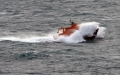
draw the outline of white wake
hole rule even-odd
[[[54,39],[54,37],[52,37],[57,35],[50,33],[52,34],[48,36],[44,36],[40,37],[42,36],[36,36],[38,37],[34,36],[28,37],[26,38],[22,37],[22,38],[19,36],[15,37],[17,36],[4,36],[0,38],[0,41],[6,41],[4,40],[15,41],[24,42],[33,43],[48,42],[59,42],[70,43],[74,43],[85,42],[86,40],[82,37],[86,35],[89,36],[93,36],[94,31],[98,28],[99,28],[99,30],[97,34],[97,37],[95,38],[104,38],[105,37],[105,33],[106,29],[105,27],[100,27],[99,25],[101,24],[97,22],[85,22],[87,23],[83,23],[79,24],[80,28],[80,29],[75,31],[72,35],[66,37],[64,36],[57,36],[57,39]]]

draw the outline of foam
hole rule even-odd
[[[58,42],[71,43],[76,43],[83,42],[87,41],[83,38],[83,36],[87,36],[86,35],[90,37],[91,36],[93,36],[94,31],[99,28],[99,29],[98,33],[97,38],[104,38],[105,34],[105,32],[106,28],[104,27],[99,27],[99,24],[101,23],[95,22],[85,22],[87,23],[83,23],[79,24],[80,29],[75,31],[76,32],[71,35],[67,37],[63,36],[59,36],[58,39],[55,40]]]
[[[89,36],[93,36],[94,31],[99,28],[99,30],[96,38],[104,38],[105,36],[105,32],[106,28],[104,27],[100,27],[99,24],[101,23],[95,22],[87,22],[79,24],[80,29],[75,31],[72,35],[65,37],[67,36],[58,36],[58,34],[56,39],[55,40],[53,36],[56,35],[52,33],[48,35],[44,36],[36,36],[38,37],[34,36],[28,37],[27,38],[22,36],[9,36],[1,37],[0,40],[1,41],[7,40],[12,41],[26,42],[30,43],[34,43],[47,42],[57,42],[70,43],[74,43],[85,42],[86,40],[82,37],[86,35]]]
[[[99,30],[97,34],[96,38],[104,38],[105,36],[106,28],[104,27],[99,27]]]
[[[53,42],[53,36],[46,36],[40,37],[36,37],[32,36],[34,37],[24,38],[13,36],[5,36],[7,37],[2,37],[1,36],[0,41],[5,41],[6,40],[11,41],[15,41],[24,42],[33,43],[46,42]]]

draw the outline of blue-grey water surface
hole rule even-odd
[[[0,41],[0,75],[120,75],[120,21],[120,0],[0,0],[0,37],[7,36],[19,36],[22,38],[26,38],[33,36],[41,36],[49,33],[58,28],[62,26],[66,26],[70,25],[70,21],[69,23],[70,18],[76,22],[77,23],[93,21],[96,21],[101,23],[100,25],[107,28],[106,34],[104,39],[95,39],[94,41],[90,41],[85,43],[71,44],[59,43],[51,42],[35,43],[31,43],[6,40],[7,41]]]

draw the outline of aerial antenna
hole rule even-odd
[[[70,17],[70,21],[71,25],[74,23],[73,20],[72,21]]]

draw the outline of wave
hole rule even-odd
[[[72,35],[65,37],[67,36],[58,36],[57,34],[57,39],[56,39],[52,36],[56,36],[56,34],[51,33],[51,35],[47,36],[39,36],[35,37],[37,36],[33,36],[26,38],[22,37],[22,38],[19,36],[15,37],[17,36],[8,36],[2,37],[1,36],[0,41],[10,40],[8,41],[15,41],[24,42],[33,43],[48,42],[59,42],[70,43],[74,43],[85,42],[86,40],[82,37],[86,35],[88,36],[92,36],[94,32],[98,27],[99,29],[99,30],[97,34],[96,38],[104,38],[105,37],[105,33],[106,29],[105,27],[100,27],[99,24],[101,23],[95,22],[85,22],[87,23],[82,23],[78,25],[80,26],[79,30],[76,30]]]
[[[71,43],[77,43],[82,42],[86,42],[86,38],[85,40],[84,36],[88,36],[89,37],[93,36],[93,32],[94,33],[96,29],[99,29],[97,34],[96,37],[97,38],[104,38],[106,29],[105,27],[100,27],[99,25],[101,24],[97,22],[85,22],[87,23],[83,23],[79,24],[79,28],[80,26],[79,30],[76,30],[73,34],[68,37],[64,36],[59,36],[58,39],[55,40],[58,42]]]

